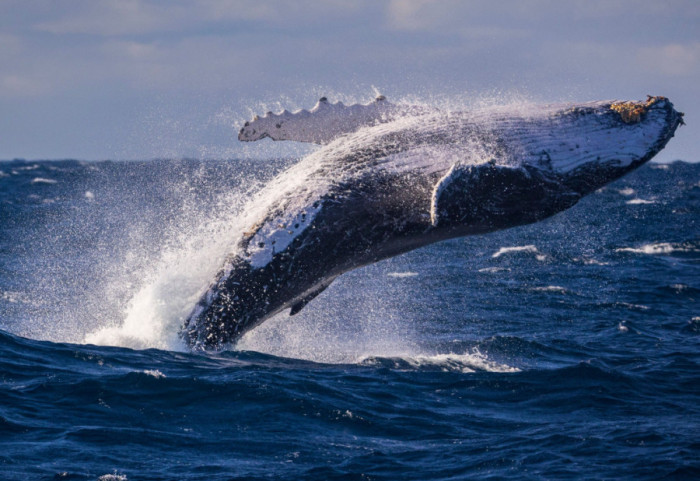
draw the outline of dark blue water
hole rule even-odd
[[[178,344],[177,330],[191,287],[207,274],[202,266],[220,240],[225,244],[250,192],[289,162],[285,160],[248,162],[0,162],[0,479],[123,480],[333,479],[700,479],[700,164],[649,165],[581,201],[572,209],[536,225],[442,243],[344,275],[296,317],[278,316],[247,335],[235,350],[208,354],[187,352]],[[123,347],[83,344],[86,339]]]

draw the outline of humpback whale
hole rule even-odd
[[[382,96],[369,103],[346,106],[321,98],[313,109],[257,116],[240,129],[239,140],[253,141],[265,138],[317,143],[321,147],[276,177],[250,203],[256,215],[249,228],[233,241],[231,252],[210,285],[203,287],[201,298],[180,330],[182,336],[192,349],[217,349],[233,342],[270,317],[288,308],[293,316],[346,271],[446,239],[484,233],[539,221],[575,205],[582,197],[647,162],[664,147],[684,120],[666,97],[650,97],[644,101],[601,101],[578,104],[498,107],[455,112],[420,106],[392,104]]]

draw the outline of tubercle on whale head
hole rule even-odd
[[[658,103],[663,102],[668,102],[668,98],[661,96],[654,96],[648,95],[646,102],[634,101],[615,102],[610,105],[610,109],[619,114],[622,121],[628,124],[632,124],[640,122],[649,109],[649,108]],[[678,113],[681,117],[681,125],[683,113]]]

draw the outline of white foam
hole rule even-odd
[[[618,304],[629,309],[643,310],[647,310],[651,309],[649,307],[644,305],[622,302]]]
[[[626,202],[626,204],[631,205],[642,205],[655,204],[656,202],[657,201],[643,199],[639,198],[635,198],[630,200]]]
[[[418,276],[418,272],[412,272],[408,271],[410,272],[390,272],[386,274],[386,275],[390,277],[401,278],[415,277]]]
[[[628,196],[634,195],[636,192],[635,190],[629,187],[625,187],[627,188],[619,189],[618,191],[621,195]]]
[[[10,303],[27,303],[27,304],[31,303],[31,299],[29,295],[25,293],[17,291],[6,291],[0,290],[0,299],[1,299]]]
[[[485,268],[482,268],[478,270],[478,272],[483,273],[495,273],[507,271],[510,271],[510,269],[502,267],[489,267]]]
[[[162,372],[156,369],[157,370],[144,370],[143,373],[153,377],[157,379],[161,379],[166,377]]]
[[[239,215],[244,192],[230,196],[221,203],[221,211],[211,213],[212,217],[203,219],[191,219],[192,224],[201,224],[184,231],[176,222],[168,245],[163,246],[158,259],[143,258],[143,253],[137,249],[129,253],[131,264],[140,264],[140,284],[128,289],[132,294],[120,318],[112,319],[110,324],[91,330],[83,337],[82,342],[90,344],[109,345],[140,349],[154,348],[173,350],[186,350],[185,346],[179,335],[180,329],[196,304],[206,290],[227,256],[235,249],[235,240],[239,238],[248,219]],[[121,280],[128,284],[129,280]]]
[[[569,292],[563,287],[554,285],[550,285],[548,286],[543,286],[535,287],[531,288],[531,290],[539,292],[554,292],[562,294],[565,294]]]
[[[32,179],[31,183],[34,184],[57,184],[57,181],[53,179],[47,178],[37,177],[33,179]]]
[[[497,252],[492,255],[492,258],[497,258],[501,256],[506,254],[517,253],[537,253],[538,251],[535,245],[528,245],[524,246],[502,247]]]
[[[586,265],[597,265],[602,266],[609,265],[609,263],[600,261],[594,258],[584,257],[580,258],[573,258],[574,263],[575,262],[580,262]]]
[[[472,373],[477,371],[498,372],[502,373],[507,372],[520,372],[519,368],[496,362],[489,360],[487,356],[481,353],[477,348],[472,351],[462,354],[449,353],[445,354],[421,354],[410,356],[403,356],[395,359],[396,362],[395,367],[400,370],[406,363],[412,369],[418,370],[425,369],[437,369],[444,372],[453,372]],[[381,359],[369,357],[360,360],[360,364],[367,364],[371,365],[379,363]]]
[[[619,248],[615,249],[615,252],[628,252],[632,253],[653,255],[664,254],[669,254],[675,252],[692,252],[694,249],[680,245],[668,243],[654,243],[652,244],[647,244],[637,248],[629,247]]]
[[[547,259],[546,255],[540,253],[535,245],[526,245],[524,246],[502,247],[497,252],[492,255],[492,258],[497,258],[507,254],[525,253],[530,254],[535,254],[535,258],[539,261],[543,261]]]
[[[105,474],[97,478],[97,481],[128,481],[127,476],[125,475],[117,474],[116,472],[113,474]]]

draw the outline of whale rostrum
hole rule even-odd
[[[288,308],[293,316],[331,284],[343,272],[439,241],[460,236],[479,234],[539,221],[573,206],[582,197],[647,162],[666,145],[682,121],[682,116],[665,97],[651,97],[641,102],[605,101],[560,105],[516,105],[460,111],[446,111],[429,107],[394,104],[381,97],[368,104],[347,106],[322,99],[309,111],[270,113],[246,123],[238,135],[241,140],[251,141],[265,138],[317,143],[323,146],[276,177],[251,200],[251,210],[258,218],[232,242],[231,252],[210,285],[203,287],[202,296],[182,328],[182,336],[192,348],[223,348],[265,320]]]

